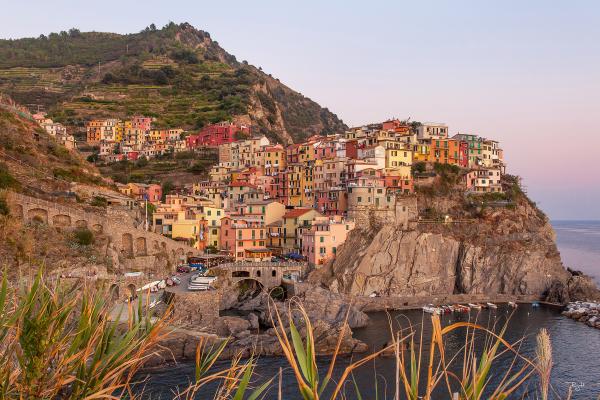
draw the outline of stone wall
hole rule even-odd
[[[104,212],[89,212],[74,206],[69,206],[10,192],[7,197],[12,214],[28,222],[35,220],[53,226],[63,228],[89,228],[96,236],[106,237],[105,249],[107,261],[114,271],[144,271],[152,275],[153,273],[164,274],[174,271],[175,267],[183,257],[200,253],[199,251],[180,242],[175,241],[156,233],[144,230],[140,227],[136,227],[135,222],[127,212],[109,208]]]
[[[414,229],[418,218],[417,197],[414,195],[395,195],[392,204],[387,204],[381,207],[372,206],[360,208],[348,209],[348,217],[354,220],[357,226],[373,226],[382,225],[393,221],[400,229]]]
[[[165,291],[165,302],[169,304],[173,303],[172,320],[173,324],[179,327],[192,329],[198,331],[204,331],[214,333],[216,324],[219,317],[220,293],[214,290],[193,292],[175,292],[167,288]]]

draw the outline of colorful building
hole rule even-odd
[[[318,217],[314,218],[311,224],[311,228],[302,232],[302,248],[301,246],[302,255],[306,257],[310,265],[316,266],[324,264],[335,257],[339,248],[345,241],[349,233],[355,226],[354,221],[347,221],[343,218],[339,216],[333,216],[329,217]]]

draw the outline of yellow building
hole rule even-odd
[[[301,189],[301,199],[300,206],[308,207],[312,207],[314,204],[314,162],[305,162],[302,170]]]
[[[290,164],[287,169],[285,173],[284,190],[284,195],[287,199],[287,205],[292,206],[301,206],[302,202],[302,195],[301,191],[303,178],[303,164]]]
[[[196,219],[182,219],[180,220],[173,221],[172,226],[172,238],[176,240],[187,240],[190,245],[197,248],[200,243],[199,239],[202,229],[203,221]]]
[[[430,148],[429,144],[423,143],[414,146],[413,159],[414,162],[427,162],[429,157],[430,149]]]
[[[219,237],[220,235],[221,220],[225,215],[224,209],[215,207],[203,206],[199,209],[194,211],[194,219],[205,221],[205,227],[201,232],[200,240],[204,241],[207,246],[212,246],[219,247],[220,243]]]
[[[264,162],[265,175],[272,176],[276,175],[279,172],[285,170],[286,166],[286,152],[282,145],[276,145],[274,146],[267,146],[262,150],[262,154]]]
[[[323,216],[319,212],[311,208],[298,208],[296,209],[290,210],[283,215],[282,222],[282,247],[287,251],[291,251],[298,250],[302,248],[301,238],[304,231],[310,230],[312,221],[315,217]]]
[[[395,148],[390,148],[385,150],[385,168],[396,168],[404,166],[408,166],[412,165],[413,161],[413,153],[411,150],[403,148],[393,149]]]

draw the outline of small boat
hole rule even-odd
[[[422,307],[423,311],[428,313],[435,314],[440,314],[440,309],[430,304],[431,305],[424,306]]]
[[[517,308],[517,303],[510,301],[509,300],[508,305],[514,308]]]
[[[478,310],[482,308],[483,307],[479,304],[473,303],[468,303],[468,306],[471,308],[478,309]]]
[[[150,310],[151,309],[158,305],[160,302],[161,304],[161,300],[157,299],[153,300],[149,305]]]
[[[540,303],[536,301],[532,302],[532,307],[540,307]]]
[[[486,303],[489,308],[497,309],[497,305],[493,303],[488,302]]]
[[[462,312],[469,312],[470,308],[467,306],[459,304],[455,304],[454,307],[455,311]]]

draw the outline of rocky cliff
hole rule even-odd
[[[564,268],[554,240],[554,232],[546,217],[523,195],[508,207],[475,207],[462,196],[422,196],[418,197],[420,215],[435,209],[437,213],[456,216],[453,223],[427,220],[413,223],[411,228],[404,229],[392,219],[381,223],[371,223],[353,231],[339,252],[336,261],[315,273],[310,279],[321,281],[333,291],[351,295],[414,296],[461,294],[498,294],[551,296],[556,300],[564,301],[570,297],[590,297],[596,295],[594,286],[577,284],[583,280],[573,278],[571,272]]]

